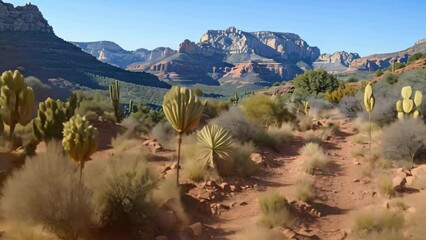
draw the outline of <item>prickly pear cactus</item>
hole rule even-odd
[[[410,117],[417,118],[421,115],[420,114],[419,110],[421,106],[422,102],[422,93],[419,91],[415,91],[413,99],[411,99],[413,91],[411,86],[406,86],[401,89],[401,95],[403,99],[397,101],[396,106],[397,115],[400,120],[402,120]]]
[[[44,102],[40,103],[37,116],[33,121],[33,132],[36,139],[41,140],[48,141],[52,139],[61,139],[63,135],[62,133],[63,129],[63,124],[71,118],[74,113],[75,108],[72,104],[72,98],[70,98],[71,101],[64,103],[59,100],[55,100],[48,98]]]
[[[19,73],[16,69],[14,72],[10,71],[3,72],[0,78],[0,87],[1,85],[0,94],[0,112],[2,116],[4,123],[10,127],[10,137],[12,137],[16,124],[20,124],[24,126],[28,124],[32,119],[32,112],[34,105],[34,94],[32,88],[28,87],[27,86],[23,75]]]
[[[74,115],[68,122],[64,123],[63,137],[62,144],[65,150],[69,155],[72,160],[80,164],[80,179],[81,177],[81,173],[85,163],[96,150],[98,145],[98,141],[99,137],[98,130],[89,123],[85,118],[78,115]]]

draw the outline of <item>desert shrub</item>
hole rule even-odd
[[[198,155],[196,138],[196,134],[191,134],[193,135],[187,136],[183,139],[182,150],[182,158],[183,162],[182,165],[182,169],[184,176],[196,182],[206,181],[216,176],[215,172],[208,169],[206,167],[205,161],[200,160]]]
[[[385,197],[390,198],[396,196],[396,193],[393,187],[392,179],[389,175],[385,174],[381,176],[380,176],[377,181],[377,186],[380,194]]]
[[[382,75],[382,80],[387,82],[388,83],[392,85],[396,83],[398,81],[397,76],[389,72],[387,72]]]
[[[286,198],[279,193],[270,191],[262,194],[259,199],[259,204],[262,215],[260,221],[261,224],[270,227],[274,227],[283,226],[290,227],[294,225],[294,218],[291,213],[289,204]]]
[[[287,122],[292,120],[295,118],[293,114],[289,112],[282,97],[277,95],[272,96],[268,96],[263,94],[258,94],[244,99],[241,104],[243,112],[245,113],[247,117],[260,124],[267,126],[273,125],[280,126],[283,122]]]
[[[313,125],[313,121],[311,117],[308,115],[299,114],[297,117],[298,122],[297,124],[300,131],[304,132],[308,130],[312,129]]]
[[[306,71],[302,74],[298,75],[293,81],[295,87],[295,91],[298,91],[302,93],[302,95],[309,96],[317,96],[321,93],[325,93],[327,91],[331,91],[335,89],[340,85],[338,80],[332,75],[321,69],[314,70],[310,70]]]
[[[339,103],[343,97],[348,96],[352,96],[358,91],[361,89],[359,86],[355,85],[347,85],[336,88],[332,91],[327,91],[324,96],[329,102],[334,103]]]
[[[335,107],[334,104],[331,103],[322,99],[314,98],[310,98],[306,101],[308,101],[310,109],[309,111],[309,115],[313,116],[317,119],[323,118],[327,118],[329,111]]]
[[[98,163],[87,166],[85,179],[89,186],[93,191],[93,206],[96,214],[96,218],[100,225],[106,230],[121,233],[123,237],[128,236],[136,239],[153,237],[154,231],[153,219],[156,213],[156,208],[154,203],[150,199],[154,190],[158,184],[158,179],[148,166],[147,161],[136,154],[116,154],[107,159],[103,160],[102,163]]]
[[[257,136],[263,131],[263,127],[255,123],[246,117],[244,113],[237,107],[231,107],[230,110],[222,113],[216,118],[212,120],[212,124],[217,124],[223,127],[229,131],[235,139],[243,143],[251,141],[255,141]]]
[[[54,94],[51,87],[41,82],[38,78],[32,76],[25,78],[26,85],[32,88],[34,92],[35,98],[36,103],[41,102],[48,98],[48,97],[52,97]]]
[[[250,159],[250,155],[255,152],[256,152],[256,148],[253,143],[248,142],[250,143],[238,144],[240,143],[235,143],[233,147],[232,156],[233,159],[235,164],[234,167],[238,174],[242,176],[247,177],[254,175],[259,169],[259,165],[254,162]]]
[[[176,138],[176,132],[169,122],[160,122],[154,126],[151,132],[151,137],[155,139],[161,144],[165,147],[166,147],[170,149],[174,149],[176,144],[175,140]]]
[[[383,73],[384,73],[382,69],[379,69],[375,71],[375,77],[379,77],[383,75]]]
[[[401,212],[383,209],[377,210],[367,209],[369,210],[362,210],[355,214],[354,219],[354,224],[352,230],[353,235],[358,238],[363,239],[404,239],[402,234],[402,230],[405,225],[405,220],[403,215]]]
[[[228,111],[230,106],[230,103],[228,102],[217,100],[208,100],[205,105],[204,110],[204,114],[208,116],[210,117],[208,118],[214,118],[218,116],[223,112]]]
[[[265,135],[258,137],[256,141],[260,145],[267,146],[271,147],[275,149],[278,149],[278,147],[285,143],[289,143],[291,141],[292,137],[293,126],[291,124],[287,123],[288,124],[284,124],[280,127],[274,127],[270,126],[264,134],[266,134]]]
[[[100,92],[91,92],[93,93],[85,92],[78,92],[78,96],[79,100],[80,101],[76,110],[76,113],[82,116],[84,116],[88,113],[92,113],[93,114],[92,112],[96,113],[97,116],[104,116],[106,112],[107,113],[113,113],[114,111],[109,96],[104,93]]]
[[[271,230],[270,228],[264,226],[258,225],[254,225],[246,228],[236,233],[234,237],[231,239],[238,240],[255,240],[262,239],[275,240],[279,240],[283,239],[283,234],[278,231]]]
[[[87,236],[90,229],[96,226],[91,203],[91,191],[83,185],[79,185],[78,176],[78,166],[74,164],[65,156],[61,145],[52,141],[48,146],[46,153],[41,154],[27,160],[22,169],[16,172],[6,181],[1,202],[1,208],[4,215],[9,221],[21,222],[25,224],[41,225],[55,234],[62,239],[76,240]]]
[[[313,179],[308,177],[298,178],[294,184],[294,190],[295,198],[298,200],[306,202],[311,201],[315,198],[314,188],[314,184]]]
[[[307,143],[301,150],[301,155],[303,159],[304,157],[304,161],[302,165],[302,170],[307,173],[309,174],[313,174],[316,170],[326,171],[328,166],[329,160],[323,149],[321,148],[319,144],[315,143]]]
[[[148,106],[144,105],[139,105],[136,111],[130,114],[130,118],[135,120],[139,123],[139,127],[135,129],[142,133],[148,133],[157,123],[166,121],[165,120],[165,116],[163,111],[152,109]]]
[[[20,225],[7,227],[8,228],[2,230],[5,230],[2,235],[2,239],[7,240],[57,240],[57,237],[54,236],[54,234],[50,234],[45,231],[43,231],[43,229],[39,227],[28,226],[20,224],[18,224]]]
[[[397,121],[388,127],[383,129],[381,149],[382,154],[386,159],[395,160],[411,161],[412,162],[419,157],[421,152],[425,150],[426,146],[426,125],[422,121],[414,119],[407,119],[402,121]]]
[[[362,112],[363,110],[362,99],[362,95],[360,94],[356,94],[355,96],[351,96],[351,95],[343,97],[340,102],[338,106],[340,111],[347,117],[349,118],[353,118],[357,117],[358,112]]]
[[[426,58],[426,54],[424,54],[420,52],[416,53],[409,57],[408,62],[408,64],[414,63],[416,61],[423,58]]]
[[[305,143],[314,143],[321,144],[322,142],[322,138],[313,131],[308,131],[310,132],[306,132],[303,137]]]

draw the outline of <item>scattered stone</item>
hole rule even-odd
[[[176,216],[173,211],[163,210],[159,210],[156,217],[156,225],[165,232],[168,232],[172,230],[177,228],[178,224],[178,221]]]
[[[406,183],[407,182],[405,177],[397,176],[392,179],[392,181],[393,189],[398,192],[402,191]]]
[[[252,153],[250,156],[251,161],[255,162],[257,164],[262,167],[267,167],[267,165],[265,161],[265,156],[261,155],[263,154],[256,153]]]
[[[354,183],[359,182],[361,181],[358,179],[354,179],[353,181]]]
[[[164,149],[159,142],[155,139],[149,139],[145,141],[144,140],[143,145],[147,146],[149,150],[153,153],[156,153],[164,150]]]
[[[211,180],[207,182],[206,181],[205,187],[215,188],[219,188],[220,187],[215,181]]]
[[[361,165],[361,163],[359,161],[355,160],[353,162],[354,165]]]
[[[190,227],[194,235],[195,236],[200,237],[203,233],[203,225],[199,222],[192,224]]]
[[[248,205],[248,203],[244,201],[239,204],[241,206]]]
[[[283,234],[284,234],[286,238],[291,239],[295,239],[293,238],[297,235],[296,232],[295,232],[291,229],[287,228],[283,230]]]
[[[231,188],[229,184],[224,182],[225,183],[221,183],[220,186],[222,190],[226,192],[230,192],[231,190]]]
[[[405,178],[406,182],[407,187],[408,186],[412,186],[415,179],[415,177],[413,176],[408,176]]]

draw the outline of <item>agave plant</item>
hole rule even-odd
[[[214,168],[220,176],[224,176],[229,168],[228,169],[229,164],[232,140],[230,132],[222,127],[218,125],[206,125],[197,135],[199,155],[200,159],[205,160],[205,166]]]
[[[180,156],[182,139],[182,135],[189,132],[196,130],[198,127],[200,122],[204,107],[204,105],[200,99],[196,95],[193,90],[183,87],[174,86],[169,92],[167,92],[163,99],[163,105],[162,105],[165,116],[172,126],[178,133],[177,140],[178,145],[177,156],[177,185],[179,185],[179,172]]]
[[[72,160],[80,164],[80,180],[81,182],[82,171],[84,167],[85,162],[89,160],[91,155],[96,151],[98,144],[98,139],[99,137],[98,130],[89,123],[85,118],[78,115],[74,115],[68,122],[64,123],[63,137],[62,144],[65,150],[69,155]]]
[[[369,141],[370,157],[371,155],[372,142],[371,127],[371,114],[374,108],[375,104],[375,98],[373,92],[372,86],[371,84],[367,84],[365,88],[364,95],[364,103],[365,109],[368,113],[369,117]]]

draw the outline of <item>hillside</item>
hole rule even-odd
[[[355,60],[350,63],[349,67],[346,72],[369,71],[375,71],[379,69],[385,68],[390,66],[392,61],[393,60],[397,62],[407,62],[408,58],[412,55],[419,52],[426,53],[426,38],[418,41],[411,47],[401,51],[390,53],[379,54],[375,54],[360,58]]]
[[[11,4],[0,1],[0,55],[2,60],[0,60],[0,72],[11,69],[20,69],[25,76],[34,76],[51,85],[58,85],[69,89],[90,88],[96,89],[105,87],[100,85],[98,79],[104,77],[116,79],[126,82],[141,85],[156,87],[169,87],[169,85],[160,81],[153,75],[143,72],[136,73],[127,71],[101,62],[72,44],[65,41],[55,35],[52,28],[44,18],[42,14],[36,6],[29,4],[22,7],[15,7]]]

